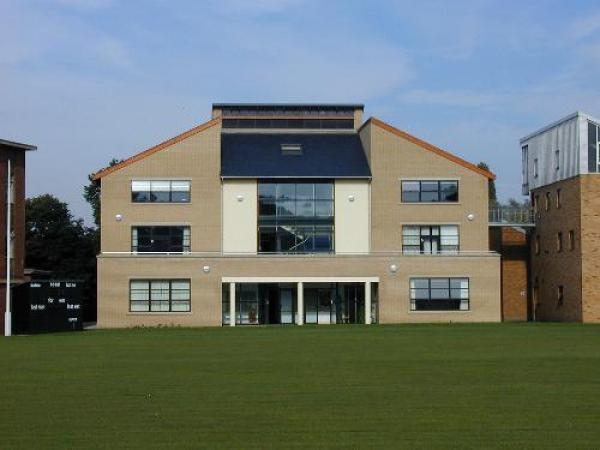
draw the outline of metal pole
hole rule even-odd
[[[6,306],[4,318],[4,326],[5,336],[11,336],[12,327],[11,324],[11,248],[11,202],[12,198],[11,185],[11,160],[7,159],[7,201],[6,216],[7,214],[6,223]]]

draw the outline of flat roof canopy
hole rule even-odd
[[[7,140],[1,139],[0,140],[0,146],[7,146],[15,149],[19,149],[27,151],[36,150],[37,150],[37,146]]]
[[[223,133],[221,137],[221,177],[226,178],[371,178],[371,173],[358,133],[335,133],[313,134],[291,133]],[[290,153],[284,150],[291,147],[297,150]]]

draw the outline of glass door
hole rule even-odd
[[[332,324],[332,307],[334,303],[332,296],[332,290],[327,288],[323,289],[318,289],[318,324]]]
[[[294,290],[290,288],[281,288],[279,292],[279,302],[280,324],[294,324]]]

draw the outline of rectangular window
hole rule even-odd
[[[538,164],[538,160],[536,157],[533,162],[533,174],[534,178],[537,178],[538,176],[538,168],[539,170]]]
[[[538,209],[539,197],[538,195],[532,195],[531,197],[534,214],[537,213]]]
[[[454,180],[425,180],[421,181],[401,181],[401,200],[405,203],[413,203],[458,202],[458,181]]]
[[[164,252],[179,253],[190,252],[190,226],[136,226],[132,227],[131,248],[131,252],[146,253],[166,253]]]
[[[556,194],[556,207],[557,209],[561,207],[561,189],[557,189]]]
[[[132,202],[139,203],[189,203],[191,198],[190,191],[190,181],[173,181],[165,180],[161,181],[155,180],[150,181],[131,181],[131,196]]]
[[[540,236],[538,235],[535,236],[534,247],[534,253],[537,255],[541,254],[540,253]]]
[[[469,278],[410,278],[410,291],[411,311],[464,311],[469,310]]]
[[[557,288],[557,302],[559,306],[562,306],[564,302],[564,287],[563,285],[559,285]]]
[[[524,186],[528,186],[528,145],[526,145],[522,147],[522,183]]]
[[[560,165],[560,151],[558,150],[556,150],[554,156],[554,161],[555,171],[559,171]]]
[[[456,253],[459,249],[459,231],[457,225],[441,225],[437,226],[423,225],[407,225],[402,227],[403,251],[404,254],[439,254]]]
[[[258,253],[330,253],[334,251],[334,193],[333,182],[329,181],[315,182],[282,182],[260,181],[258,185]]]
[[[568,247],[570,251],[574,250],[575,244],[574,230],[570,230],[568,233]]]
[[[187,312],[191,311],[190,279],[184,279],[180,280],[130,280],[130,312]]]
[[[545,195],[545,211],[549,211],[550,205],[550,192],[546,192]]]
[[[563,246],[562,232],[558,232],[557,234],[556,241],[556,246],[557,252],[562,252]]]

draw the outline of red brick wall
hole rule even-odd
[[[521,230],[509,227],[491,227],[490,232],[490,248],[502,255],[501,269],[502,277],[502,315],[503,321],[526,321],[530,316],[530,298],[528,286],[528,275],[529,247],[527,234]]]
[[[0,333],[4,333],[5,290],[6,276],[6,213],[7,159],[11,158],[11,166],[15,179],[15,202],[12,206],[11,214],[13,227],[15,234],[15,258],[12,266],[11,281],[18,282],[23,281],[25,233],[25,151],[0,145],[0,317]]]

